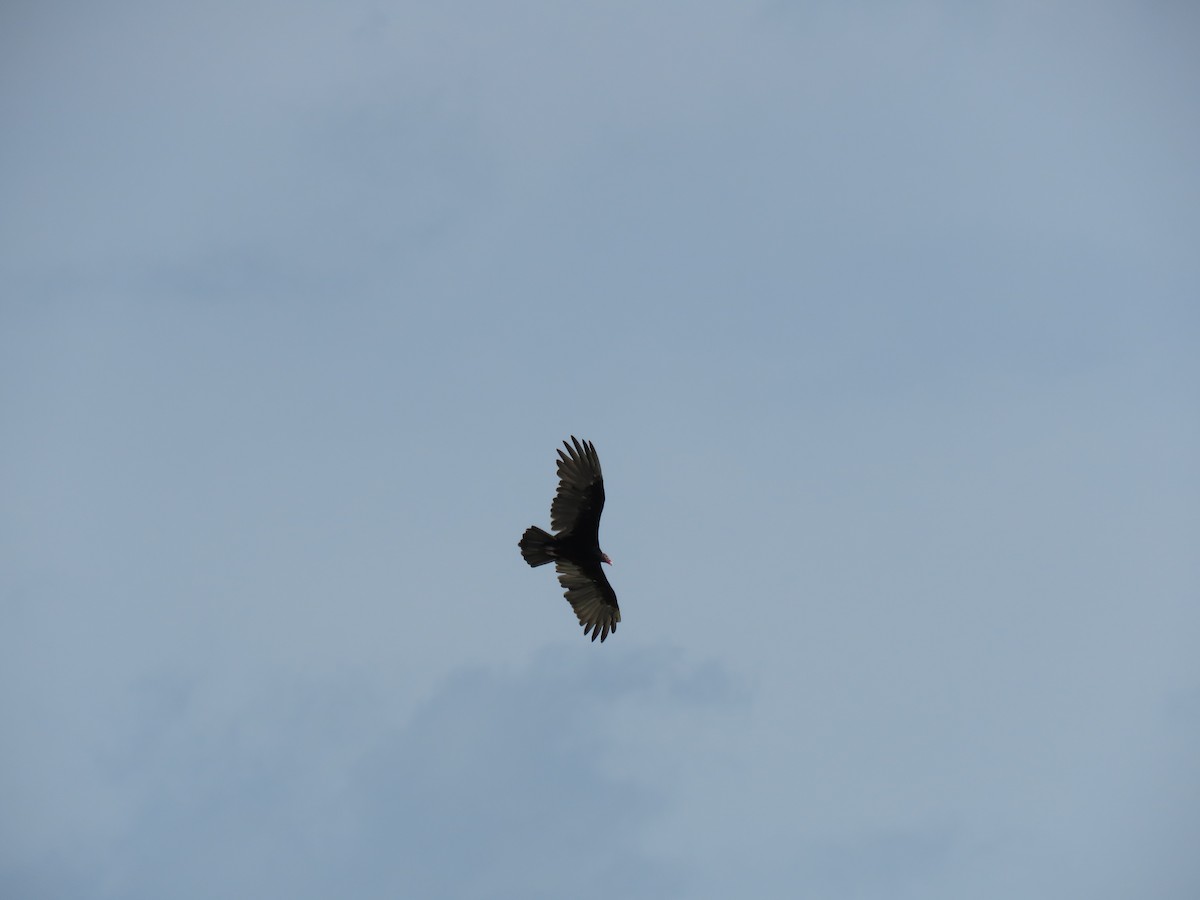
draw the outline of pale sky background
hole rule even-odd
[[[378,2],[26,3],[0,11],[0,890],[4,898],[922,898],[1194,898],[1200,895],[1200,362],[1200,9],[1192,3]],[[601,531],[624,621],[604,645],[585,639],[549,570],[527,568],[515,545],[526,525],[548,524],[556,445],[571,433],[596,442],[610,497]]]

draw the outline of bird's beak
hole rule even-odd
[[[602,562],[612,565],[612,561],[607,554],[602,554]]]

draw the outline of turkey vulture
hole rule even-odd
[[[523,558],[532,568],[554,561],[560,582],[586,634],[591,633],[592,641],[599,637],[602,643],[621,619],[616,596],[601,567],[601,563],[612,563],[598,545],[598,527],[605,500],[603,478],[597,454],[591,442],[581,442],[572,435],[570,444],[564,441],[565,452],[558,450],[559,486],[551,508],[552,535],[535,525],[527,529],[519,543]]]

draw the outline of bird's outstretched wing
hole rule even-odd
[[[610,632],[615,632],[621,616],[615,593],[598,563],[593,566],[582,566],[572,561],[560,560],[555,563],[559,581],[565,590],[565,596],[572,606],[586,634],[590,633],[594,642],[598,636],[603,643]]]
[[[590,441],[581,442],[572,435],[570,444],[564,441],[566,452],[558,450],[559,460],[558,464],[559,486],[551,507],[551,526],[555,533],[597,534],[605,499],[605,493],[600,463],[594,447]]]

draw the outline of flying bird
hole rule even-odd
[[[560,583],[584,630],[595,641],[598,636],[602,643],[621,619],[617,598],[602,569],[601,562],[611,565],[611,561],[598,545],[598,527],[605,500],[604,484],[599,460],[592,442],[581,442],[572,435],[571,443],[563,442],[566,452],[558,450],[559,485],[550,510],[553,535],[536,526],[527,529],[519,542],[522,556],[532,568],[554,562]]]

